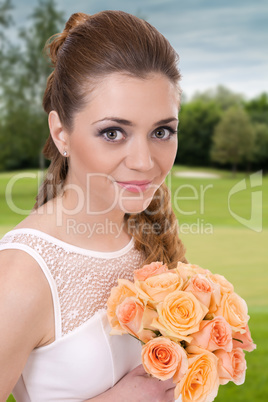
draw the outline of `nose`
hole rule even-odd
[[[147,138],[138,138],[133,139],[129,144],[125,161],[126,166],[128,169],[140,171],[147,171],[153,168],[154,164],[152,154],[149,143]]]

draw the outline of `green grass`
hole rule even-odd
[[[198,220],[205,225],[206,223],[218,226],[244,228],[232,214],[236,214],[245,219],[249,219],[251,211],[251,193],[262,190],[262,200],[258,200],[254,201],[254,208],[262,210],[262,219],[263,227],[268,227],[268,176],[262,177],[262,186],[250,187],[250,181],[248,175],[239,174],[235,179],[222,172],[218,173],[221,177],[220,179],[204,178],[194,178],[176,177],[176,172],[180,172],[176,167],[172,172],[171,178],[167,183],[171,182],[172,198],[172,203],[180,224],[187,223],[194,223]],[[228,206],[228,197],[231,191],[241,180],[245,180],[246,188],[230,196],[230,209]],[[207,169],[203,171],[215,173],[215,169],[212,170]]]
[[[35,198],[37,193],[41,175],[36,171],[23,171],[25,172],[4,173],[0,174],[0,207],[1,215],[0,226],[9,228],[14,226],[26,217],[33,206],[35,202]]]
[[[249,177],[240,172],[236,178],[232,178],[229,172],[206,168],[199,169],[177,166],[173,169],[169,181],[172,191],[172,203],[181,228],[181,237],[187,249],[186,255],[189,261],[209,269],[215,273],[220,273],[233,283],[237,293],[247,301],[251,318],[249,323],[253,338],[258,349],[251,353],[247,353],[247,375],[245,385],[237,386],[231,383],[221,387],[216,402],[227,401],[259,402],[268,400],[268,369],[268,300],[267,296],[268,286],[268,272],[267,268],[268,246],[268,177],[263,177],[262,187],[255,186],[251,191],[262,191],[262,209],[259,201],[255,207],[262,211],[262,232],[257,232],[246,227],[233,217],[228,207],[228,197],[230,190],[244,178],[248,188],[238,192],[231,197],[230,208],[232,212],[246,219],[250,219],[251,203],[251,193]],[[14,173],[0,174],[0,238],[27,215],[17,214],[11,210],[15,206],[21,209],[29,209],[33,207],[38,186],[37,172],[27,170],[26,174],[34,174],[35,178],[28,177],[15,182],[12,191],[13,207],[10,208],[5,199],[5,190]],[[200,171],[219,174],[221,179],[204,179],[176,177],[175,173],[183,170],[192,171]]]

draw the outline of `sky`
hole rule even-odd
[[[191,98],[197,91],[202,92],[208,89],[212,89],[222,84],[234,92],[242,94],[249,100],[264,92],[268,92],[268,0],[262,0],[105,0],[55,0],[58,9],[65,11],[66,21],[73,12],[83,12],[91,14],[107,9],[120,10],[141,16],[158,29],[170,42],[180,56],[180,69],[182,76],[181,86],[186,99]],[[15,24],[10,30],[10,37],[16,40],[16,31],[18,27],[26,26],[29,22],[28,17],[39,0],[13,0],[14,9],[13,14]]]

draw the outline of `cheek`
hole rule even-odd
[[[111,171],[114,165],[113,157],[104,152],[105,151],[96,144],[90,142],[86,143],[83,141],[76,141],[72,148],[71,159],[73,168],[81,172],[109,174]]]
[[[159,153],[158,151],[157,159],[158,165],[160,168],[163,175],[166,175],[171,169],[174,163],[177,151],[177,141],[174,141],[174,143],[167,146],[163,146],[161,151]]]

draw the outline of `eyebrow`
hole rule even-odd
[[[113,121],[118,123],[121,124],[129,126],[134,126],[134,125],[131,121],[124,119],[123,119],[116,117],[106,117],[102,119],[94,122],[93,124],[94,124],[105,121]],[[178,119],[174,117],[169,117],[171,118],[163,119],[155,123],[155,126],[166,124],[167,124],[173,121],[178,121]]]

